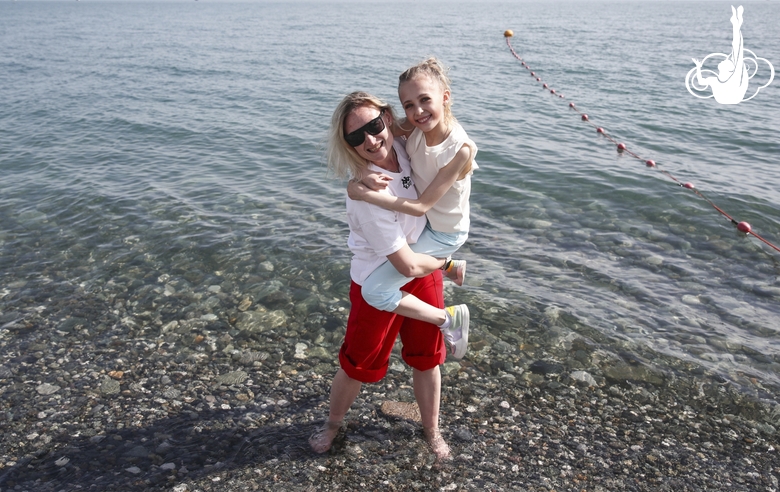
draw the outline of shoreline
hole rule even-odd
[[[175,329],[160,345],[140,338],[74,342],[71,331],[53,336],[50,342],[25,342],[0,367],[3,401],[1,490],[59,491],[64,490],[168,490],[175,491],[292,490],[355,490],[367,487],[388,490],[777,490],[780,468],[776,423],[780,410],[705,375],[657,379],[647,376],[640,361],[605,374],[596,366],[573,370],[570,360],[556,361],[548,357],[514,364],[468,360],[443,364],[441,429],[452,449],[453,459],[438,465],[423,441],[420,424],[382,414],[383,401],[413,401],[410,370],[402,364],[396,346],[387,377],[378,384],[366,385],[346,419],[346,430],[327,454],[317,455],[309,450],[307,439],[326,416],[329,385],[337,359],[309,342],[305,351],[280,331],[264,330],[262,340],[241,333],[216,339],[216,351],[200,350],[215,335],[204,325],[196,331]],[[126,371],[96,370],[107,361],[123,360]],[[269,343],[284,348],[277,353],[263,352]],[[176,351],[176,343],[194,348]]]

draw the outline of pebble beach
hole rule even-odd
[[[734,226],[745,221],[766,241],[780,245],[779,81],[731,109],[693,96],[684,87],[692,59],[729,49],[731,9],[717,2],[458,2],[372,3],[370,18],[352,2],[173,2],[0,2],[0,467],[0,492],[467,491],[780,491],[780,253]],[[456,117],[479,147],[472,191],[470,238],[457,254],[470,265],[464,288],[445,283],[446,303],[469,305],[472,324],[467,356],[442,364],[441,428],[453,458],[438,463],[426,445],[413,403],[412,374],[395,349],[385,379],[363,388],[330,452],[313,454],[307,441],[327,417],[329,388],[351,305],[344,183],[329,176],[324,162],[331,113],[346,93],[364,89],[399,107],[397,75],[432,54],[450,66]],[[778,66],[780,13],[775,1],[745,4],[744,46]],[[503,34],[508,28],[524,67],[509,51]],[[652,169],[629,153],[655,161]]]
[[[437,463],[425,443],[416,418],[393,412],[394,405],[412,403],[411,370],[402,363],[397,346],[386,379],[364,387],[331,451],[321,456],[309,450],[307,440],[327,414],[327,397],[348,312],[347,300],[322,295],[306,271],[280,267],[261,257],[257,275],[242,282],[228,274],[138,272],[140,277],[124,276],[100,286],[76,286],[62,301],[39,286],[32,298],[21,281],[4,290],[1,346],[4,356],[0,370],[0,491],[50,492],[84,490],[115,491],[362,490],[555,490],[564,491],[648,490],[777,490],[780,473],[777,428],[780,411],[771,402],[771,390],[755,382],[753,395],[718,376],[651,353],[611,354],[597,340],[563,331],[549,310],[537,317],[518,314],[519,329],[513,334],[491,332],[491,306],[472,307],[474,328],[467,358],[443,363],[442,431],[452,448],[452,459]],[[42,302],[63,317],[57,321],[40,314]]]

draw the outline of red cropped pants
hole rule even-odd
[[[341,367],[350,378],[366,383],[378,382],[386,375],[390,356],[397,337],[400,333],[402,345],[402,358],[410,366],[424,372],[443,363],[447,354],[442,334],[438,326],[376,309],[365,302],[361,293],[361,286],[352,281],[350,292],[351,309],[348,320],[345,338],[340,350],[339,359]],[[442,273],[438,270],[425,277],[413,280],[400,289],[435,307],[444,308]]]

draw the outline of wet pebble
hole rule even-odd
[[[105,377],[102,381],[99,388],[102,394],[107,396],[116,394],[120,392],[121,387],[120,382],[109,377]]]
[[[51,395],[58,392],[61,388],[60,386],[54,385],[48,383],[44,383],[36,387],[36,391],[41,395]]]

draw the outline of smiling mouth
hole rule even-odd
[[[376,152],[384,146],[384,142],[382,141],[374,147],[369,149],[370,148],[366,148],[366,151],[370,153],[374,153]]]
[[[424,124],[430,121],[431,117],[432,116],[428,115],[415,120],[419,124]]]

